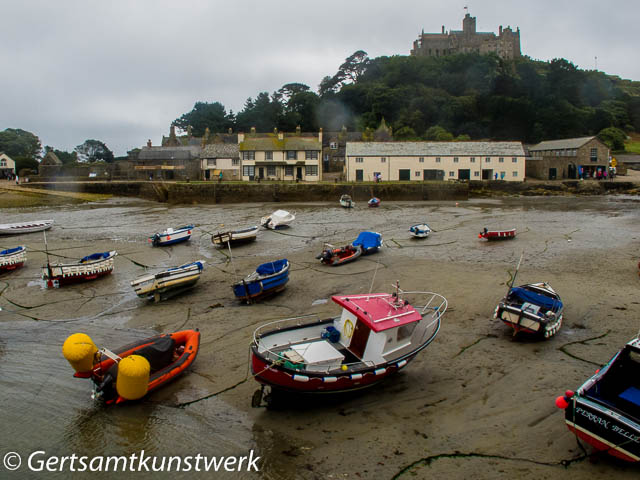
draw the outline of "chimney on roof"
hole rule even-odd
[[[276,126],[275,128],[274,126],[273,132],[276,136],[278,134],[278,130]]]
[[[324,128],[320,127],[318,137],[320,144],[322,144],[323,140],[323,129]]]
[[[501,36],[503,31],[503,28],[501,24],[499,27],[499,36]]]
[[[277,137],[278,135],[278,140],[284,140],[284,132],[278,132]]]
[[[257,134],[256,133],[256,129],[255,127],[251,127],[250,132],[253,135]]]
[[[232,134],[233,133],[233,129],[232,128],[228,128],[228,134]]]
[[[442,34],[445,34],[445,27],[446,26],[442,25]]]
[[[149,138],[147,142],[147,147],[152,147],[152,142]]]
[[[245,136],[243,132],[238,132],[237,139],[238,143],[240,143],[244,141],[244,138]]]
[[[300,136],[301,132],[301,127],[302,126],[298,125],[296,127],[296,135],[299,136]]]

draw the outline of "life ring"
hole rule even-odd
[[[343,328],[343,333],[346,338],[351,338],[353,334],[354,330],[354,326],[351,320],[347,319],[344,323]]]

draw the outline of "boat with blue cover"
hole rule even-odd
[[[156,233],[153,236],[149,237],[149,242],[151,242],[153,246],[165,246],[187,241],[190,239],[194,225],[185,225],[175,229],[169,228],[162,232]]]
[[[362,254],[364,255],[373,253],[378,252],[383,243],[381,233],[365,231],[360,233],[356,239],[352,244],[355,247],[361,246],[362,250]]]
[[[381,203],[380,199],[376,197],[372,197],[368,202],[368,206],[374,208],[379,207],[380,203]]]
[[[196,284],[200,277],[204,267],[205,261],[201,260],[175,267],[170,268],[155,274],[151,274],[143,276],[131,282],[131,284],[139,298],[144,298],[153,299],[157,302],[164,298],[180,293],[185,290],[192,287]]]
[[[556,406],[565,411],[565,422],[570,430],[597,450],[629,462],[640,462],[640,338],[635,338],[624,346],[611,360],[584,383],[575,393],[569,390],[556,399]]]
[[[26,260],[26,247],[22,246],[18,246],[0,251],[0,273],[8,271],[14,270],[24,265],[24,263]]]
[[[254,272],[232,286],[235,296],[247,303],[251,303],[255,301],[283,290],[289,279],[289,269],[290,265],[287,259],[281,259],[259,265]]]
[[[514,329],[514,335],[521,332],[545,338],[549,338],[556,334],[562,326],[563,314],[563,303],[558,295],[548,283],[533,283],[510,288],[507,294],[499,303],[494,312],[494,318],[502,321]]]
[[[84,257],[75,263],[65,264],[52,264],[48,262],[47,265],[42,267],[42,278],[46,281],[49,288],[54,287],[58,287],[70,284],[96,279],[109,274],[113,271],[114,265],[114,259],[117,254],[116,250],[107,252],[94,253]]]
[[[426,223],[416,224],[411,226],[409,231],[414,238],[426,238],[430,235],[431,231],[430,226]]]

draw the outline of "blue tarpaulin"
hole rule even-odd
[[[100,253],[95,253],[85,257],[80,260],[80,263],[85,263],[90,261],[94,261],[106,258],[110,257],[109,256],[110,252],[104,252]]]
[[[381,234],[374,232],[361,232],[353,243],[354,246],[362,246],[362,248],[366,250],[372,248],[380,247],[382,245],[382,241]]]
[[[520,287],[513,287],[510,293],[517,296],[519,298],[524,302],[528,302],[539,306],[548,310],[557,311],[561,309],[563,305],[561,301]]]
[[[281,259],[275,261],[266,263],[261,265],[257,267],[256,272],[260,275],[270,275],[279,272],[287,265],[288,261],[287,259]]]
[[[0,251],[0,255],[7,255],[15,253],[22,250],[24,248],[21,246],[17,247],[16,247]]]

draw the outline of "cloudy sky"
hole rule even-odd
[[[345,58],[358,49],[365,50],[371,58],[383,55],[407,55],[420,31],[461,30],[465,4],[477,19],[477,31],[497,32],[500,25],[520,28],[522,53],[541,61],[564,57],[585,70],[597,67],[602,72],[640,81],[637,22],[640,17],[640,1],[564,0],[473,0],[456,2],[436,0],[325,0],[321,2],[302,0],[187,0],[179,1],[151,0],[20,0],[0,0],[2,24],[0,39],[0,128],[22,128],[39,136],[43,145],[69,151],[87,139],[101,139],[117,156],[150,140],[157,145],[173,120],[192,109],[195,101],[219,102],[236,112],[242,109],[246,99],[262,91],[272,92],[289,82],[305,83],[315,90],[323,77],[334,74]]]

